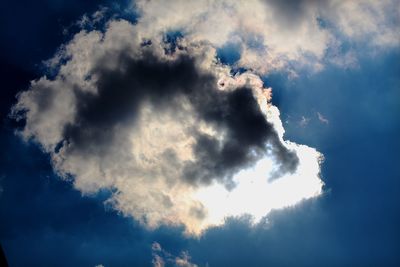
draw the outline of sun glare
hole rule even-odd
[[[207,225],[219,225],[223,223],[225,218],[232,216],[239,216],[245,214],[251,215],[256,223],[268,214],[271,210],[283,208],[294,205],[305,199],[318,196],[322,193],[322,182],[319,177],[320,168],[318,162],[322,159],[322,155],[314,149],[309,147],[288,143],[289,146],[297,150],[299,157],[300,163],[295,173],[286,175],[276,180],[269,180],[274,164],[272,159],[266,157],[257,162],[254,167],[241,171],[233,178],[236,184],[235,188],[229,191],[221,184],[215,183],[208,187],[199,189],[195,194],[194,198],[202,203],[208,212],[206,222]]]

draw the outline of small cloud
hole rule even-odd
[[[170,253],[162,248],[160,244],[158,242],[154,242],[151,247],[152,249],[153,258],[152,261],[153,267],[164,267],[166,264],[175,266],[180,267],[195,267],[199,266],[195,264],[191,262],[190,261],[191,257],[187,251],[182,251],[180,255],[181,256],[175,256]]]
[[[161,245],[159,243],[155,242],[152,244],[152,251],[161,251]]]
[[[100,23],[105,17],[108,10],[108,8],[104,7],[99,7],[101,8],[90,15],[86,14],[84,14],[76,23],[76,25],[82,29],[88,27],[90,28],[96,26],[96,24]]]
[[[181,257],[176,257],[175,262],[176,266],[181,267],[197,267],[197,265],[190,262],[190,254],[189,256],[188,252],[185,251],[181,253]]]
[[[156,255],[154,255],[153,258],[152,262],[153,266],[154,267],[163,267],[165,266],[165,262],[164,261],[160,256]]]
[[[101,7],[101,8],[92,14],[92,16],[91,16],[94,23],[97,23],[104,19],[105,16],[107,11],[108,11],[108,8],[106,7]]]
[[[77,21],[77,25],[82,28],[83,28],[87,25],[91,23],[90,20],[89,16],[86,14],[85,14]]]
[[[304,116],[302,116],[300,122],[299,120],[299,124],[302,128],[303,127],[307,126],[310,120],[311,119]]]
[[[317,114],[319,121],[325,124],[329,124],[329,120],[324,117],[321,113],[317,112]]]

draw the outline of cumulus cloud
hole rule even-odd
[[[50,155],[54,169],[60,176],[73,181],[75,188],[87,195],[106,189],[113,193],[106,202],[123,214],[134,218],[151,229],[161,224],[184,225],[187,233],[198,234],[211,225],[221,224],[226,217],[250,213],[257,221],[273,209],[294,205],[303,199],[321,195],[323,183],[320,178],[320,167],[323,157],[316,149],[284,140],[284,131],[278,108],[271,103],[272,95],[271,88],[265,88],[259,74],[267,74],[271,71],[284,70],[295,76],[295,66],[320,70],[326,61],[342,66],[356,65],[356,56],[352,50],[340,55],[341,35],[356,42],[369,37],[375,47],[388,47],[398,45],[392,19],[382,16],[394,2],[351,1],[260,1],[138,1],[134,2],[139,15],[136,23],[113,19],[107,22],[103,30],[83,30],[62,46],[54,57],[47,62],[52,78],[44,76],[32,82],[28,90],[20,93],[12,111],[14,118],[25,121],[25,126],[18,132],[25,140],[34,140]],[[230,65],[222,64],[217,52],[227,47],[238,50],[237,60]],[[83,25],[95,25],[104,19],[102,13],[84,17]],[[166,260],[157,255],[154,260],[160,267]],[[189,259],[183,255],[175,262],[185,263]],[[327,119],[318,113],[319,118],[323,123]],[[234,72],[239,67],[245,71]],[[307,117],[300,124],[307,124]]]
[[[139,23],[142,27],[141,33],[145,36],[151,37],[170,31],[181,31],[189,38],[193,40],[206,40],[216,47],[220,47],[227,43],[233,43],[240,47],[241,56],[238,62],[238,66],[254,69],[260,72],[265,73],[277,69],[281,69],[287,66],[288,61],[295,60],[305,60],[304,54],[310,54],[318,58],[323,56],[326,45],[331,37],[330,32],[319,28],[317,20],[307,18],[314,15],[312,10],[308,10],[308,6],[303,10],[305,14],[296,16],[298,22],[292,22],[290,11],[276,1],[262,1],[172,1],[168,2],[160,1],[135,1],[137,7],[140,11]],[[262,62],[258,59],[262,57]]]
[[[399,45],[400,35],[398,30],[400,9],[397,0],[373,1],[342,1],[338,0],[322,1],[309,0],[291,1],[267,0],[248,0],[234,1],[227,0],[197,1],[193,0],[185,1],[139,0],[134,2],[140,13],[139,23],[142,35],[149,38],[171,31],[180,31],[193,40],[206,40],[216,47],[223,47],[227,44],[233,44],[240,51],[240,56],[236,65],[257,71],[264,74],[273,71],[284,70],[294,76],[299,68],[305,68],[315,71],[321,70],[326,62],[348,67],[357,66],[357,58],[353,50],[347,51],[342,49],[345,43],[350,42],[355,44],[368,42],[371,48],[378,48],[395,47]]]
[[[188,232],[198,233],[209,225],[221,223],[226,214],[212,221],[209,216],[213,205],[198,194],[201,189],[221,185],[225,193],[233,192],[240,182],[234,177],[242,170],[252,168],[259,161],[267,157],[272,161],[271,172],[263,175],[266,181],[289,175],[298,175],[299,163],[303,160],[294,147],[283,140],[283,130],[277,108],[271,105],[271,88],[264,88],[259,77],[250,73],[232,76],[229,67],[220,64],[216,58],[215,49],[207,44],[182,40],[174,52],[168,49],[171,44],[155,40],[145,43],[138,35],[137,27],[126,21],[110,21],[105,32],[80,32],[56,55],[52,63],[59,73],[52,79],[44,77],[32,82],[30,89],[19,94],[17,103],[12,112],[17,119],[24,119],[26,123],[20,134],[26,139],[32,139],[39,143],[46,152],[50,154],[54,168],[60,176],[72,179],[76,188],[85,193],[93,193],[103,189],[109,189],[114,193],[107,202],[124,214],[135,218],[148,227],[156,227],[161,224],[184,224]],[[318,194],[321,184],[317,172],[312,175],[319,186],[312,194]]]
[[[76,187],[87,194],[105,188],[117,189],[110,201],[117,209],[138,219],[150,227],[157,226],[162,221],[169,223],[183,223],[189,227],[196,227],[196,221],[203,221],[207,215],[207,210],[201,202],[190,198],[190,192],[200,186],[211,185],[215,179],[229,188],[235,187],[232,176],[242,169],[250,167],[257,161],[267,155],[276,160],[278,174],[292,173],[297,169],[298,158],[295,152],[284,145],[272,123],[266,121],[256,97],[263,95],[262,87],[253,85],[250,80],[258,80],[256,76],[249,75],[233,78],[226,74],[226,68],[209,59],[210,48],[187,46],[172,55],[165,54],[162,45],[144,45],[139,42],[129,46],[117,39],[117,49],[109,44],[116,39],[122,37],[137,40],[134,26],[124,21],[115,21],[110,23],[104,36],[97,32],[78,33],[59,57],[71,57],[67,63],[61,67],[55,79],[51,81],[45,77],[32,83],[30,90],[20,94],[18,103],[14,106],[13,113],[18,119],[18,114],[26,119],[26,125],[21,134],[26,138],[33,138],[42,145],[45,151],[51,154],[54,167],[62,177],[72,176]]]

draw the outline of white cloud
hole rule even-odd
[[[103,33],[99,31],[80,31],[47,63],[57,74],[53,80],[45,76],[31,83],[29,90],[19,94],[18,101],[13,109],[14,117],[26,120],[26,125],[20,133],[23,138],[36,140],[51,157],[54,168],[62,177],[72,178],[75,187],[85,194],[95,193],[104,188],[111,189],[114,193],[108,201],[116,209],[151,228],[164,224],[185,224],[188,233],[198,233],[210,226],[223,223],[225,217],[249,213],[258,221],[272,209],[296,204],[303,199],[317,196],[322,193],[322,182],[319,175],[322,156],[316,149],[284,140],[284,131],[278,108],[268,103],[268,96],[262,94],[263,85],[260,78],[249,72],[232,78],[229,74],[230,68],[217,63],[215,56],[216,49],[232,41],[241,48],[241,55],[237,65],[263,74],[284,70],[296,76],[296,68],[309,68],[314,71],[322,69],[327,61],[343,67],[357,67],[357,50],[340,51],[344,40],[356,44],[368,41],[368,47],[379,50],[398,46],[400,38],[398,29],[400,10],[397,1],[299,1],[294,9],[281,1],[216,1],[140,1],[135,2],[141,13],[136,26],[124,20],[111,20]],[[120,56],[122,52],[130,58],[141,59],[149,49],[157,58],[165,62],[177,60],[180,54],[188,54],[194,58],[198,69],[215,77],[221,90],[233,90],[244,85],[251,87],[266,120],[271,123],[278,134],[279,144],[289,150],[296,151],[300,164],[294,173],[287,173],[278,179],[271,179],[279,164],[271,155],[266,155],[252,166],[238,170],[232,179],[237,187],[227,189],[226,184],[216,181],[198,187],[182,182],[183,163],[194,160],[194,140],[191,129],[223,141],[227,134],[214,125],[197,119],[196,111],[187,99],[179,98],[174,99],[176,105],[166,107],[161,113],[152,101],[144,101],[138,109],[136,123],[117,124],[103,130],[112,135],[111,146],[103,150],[100,141],[83,152],[76,149],[77,145],[62,138],[67,127],[81,123],[77,117],[79,97],[84,94],[98,95],[98,78],[95,71],[101,63],[101,68],[113,71],[123,68]],[[164,54],[163,34],[169,31],[180,31],[185,35],[179,42],[185,49],[171,56]],[[96,22],[103,17],[101,12],[83,18],[82,23]],[[174,258],[176,264],[190,264],[188,255],[184,254]],[[142,47],[142,41],[152,39],[151,48]],[[318,119],[327,125],[329,120],[317,112]],[[165,263],[159,255],[154,261],[161,266]]]
[[[164,55],[162,42],[154,41],[151,47],[142,47],[137,27],[123,20],[110,22],[105,32],[80,32],[60,50],[52,62],[54,69],[60,68],[54,80],[43,77],[33,82],[28,90],[21,93],[13,110],[14,115],[27,120],[21,135],[26,139],[32,139],[39,143],[51,157],[54,168],[61,177],[72,178],[75,187],[84,194],[91,194],[103,189],[111,189],[114,193],[106,202],[125,215],[133,217],[149,228],[157,227],[161,224],[173,225],[184,224],[187,233],[198,234],[209,226],[222,224],[226,217],[249,213],[258,221],[272,209],[293,205],[302,200],[320,195],[323,184],[319,176],[322,155],[312,148],[283,140],[284,130],[278,109],[270,103],[270,89],[265,89],[260,78],[249,72],[232,77],[229,73],[229,67],[220,65],[215,58],[215,48],[201,42],[195,43],[182,40],[185,49],[170,56]],[[200,119],[191,101],[183,97],[171,97],[172,104],[164,106],[161,113],[157,102],[145,101],[139,103],[134,115],[135,119],[97,129],[93,132],[78,115],[78,110],[85,109],[87,103],[81,100],[99,97],[99,84],[102,80],[95,70],[100,67],[106,71],[118,71],[126,66],[121,63],[121,55],[137,60],[146,56],[146,51],[150,51],[162,62],[174,62],[181,54],[193,56],[197,70],[215,78],[214,90],[233,91],[244,86],[251,88],[265,120],[271,123],[278,135],[276,143],[264,143],[265,149],[270,152],[249,167],[236,171],[232,179],[236,187],[228,191],[226,182],[218,179],[199,186],[185,182],[185,167],[188,162],[194,162],[197,156],[194,150],[197,141],[192,131],[214,138],[221,143],[226,138],[226,132],[215,125]],[[274,156],[276,148],[295,152],[299,160],[299,165],[294,173],[280,174],[281,178],[274,179],[281,167],[280,159]],[[64,135],[71,126],[79,129],[78,135],[86,139],[85,148],[80,148],[79,139],[73,141],[64,139]],[[99,119],[100,124],[107,120],[108,114],[99,109],[99,114],[90,114],[93,110],[84,111]],[[183,256],[175,259],[182,267],[188,259]],[[155,264],[162,266],[162,259],[155,258]],[[61,64],[61,59],[67,60],[65,64]],[[121,103],[111,102],[115,107]]]
[[[400,34],[398,29],[399,21],[400,6],[396,0],[375,1],[371,0],[365,1],[358,0],[350,1],[331,0],[327,1],[302,0],[296,1],[256,0],[243,0],[239,1],[223,0],[198,1],[194,0],[183,0],[169,1],[155,0],[151,1],[141,0],[134,2],[140,13],[138,24],[142,36],[150,39],[171,31],[182,31],[186,38],[193,41],[206,41],[216,47],[221,47],[227,43],[236,43],[241,49],[241,56],[237,64],[242,67],[249,68],[263,74],[278,70],[284,70],[295,76],[295,71],[306,68],[313,72],[321,70],[327,61],[341,66],[350,67],[357,67],[357,51],[341,51],[337,49],[347,42],[367,44],[372,50],[398,47],[400,43]],[[337,50],[333,56],[331,49]]]
[[[371,44],[377,47],[398,46],[400,42],[400,34],[398,30],[398,26],[400,22],[400,18],[399,14],[400,8],[399,2],[395,0],[389,0],[377,1],[369,0],[363,1],[359,0],[353,1],[332,1],[331,5],[333,8],[328,16],[330,16],[330,19],[335,21],[340,31],[350,38],[362,41],[367,41]]]
[[[239,65],[247,68],[251,68],[264,73],[277,69],[281,69],[287,66],[288,61],[301,61],[308,64],[314,64],[314,57],[318,60],[322,59],[327,44],[332,37],[328,31],[320,28],[316,19],[315,8],[308,6],[303,17],[294,26],[286,23],[280,23],[281,17],[286,15],[279,12],[267,1],[252,0],[248,1],[170,1],[166,1],[134,1],[139,9],[141,16],[138,23],[142,35],[149,39],[169,31],[183,31],[187,39],[195,41],[206,41],[217,47],[219,47],[232,40],[240,44],[243,50]],[[305,54],[314,55],[312,61],[307,61]]]

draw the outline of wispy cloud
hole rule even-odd
[[[299,122],[300,127],[306,127],[310,121],[310,118],[306,118],[305,116],[302,116]]]
[[[317,112],[317,116],[320,122],[321,122],[325,124],[329,124],[329,120],[324,117],[321,113]]]
[[[188,252],[186,251],[182,251],[179,256],[176,256],[163,249],[159,243],[155,241],[152,245],[152,253],[153,257],[152,261],[153,267],[159,267],[170,266],[172,265],[178,267],[196,267],[199,266],[191,262],[191,258]]]

